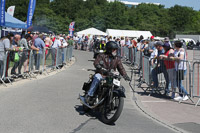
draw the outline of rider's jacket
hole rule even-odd
[[[106,70],[111,70],[113,69],[114,71],[118,70],[122,76],[128,75],[127,74],[122,64],[120,57],[116,56],[109,55],[105,53],[101,54],[99,54],[95,60],[94,62],[94,66],[97,68],[97,66],[100,65],[100,61],[103,61],[103,68],[108,69]],[[105,75],[104,71],[103,70],[99,70],[97,69],[98,74],[99,73],[103,75]]]

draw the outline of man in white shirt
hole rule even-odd
[[[60,45],[61,47],[61,42],[59,36],[56,36],[56,38],[52,46],[51,54],[52,56],[52,66],[55,66],[56,64],[55,60],[56,62],[56,54],[57,50],[59,47]]]

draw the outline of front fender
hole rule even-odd
[[[119,95],[121,97],[127,98],[126,97],[125,92],[125,88],[122,86],[121,85],[118,89],[114,90],[113,89],[113,93]]]

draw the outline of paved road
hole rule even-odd
[[[124,109],[121,116],[118,120],[113,126],[109,126],[102,123],[94,117],[81,114],[81,110],[79,101],[77,99],[78,95],[81,91],[82,83],[88,79],[89,72],[85,70],[89,68],[93,68],[92,63],[87,61],[92,58],[92,53],[85,52],[79,51],[75,51],[75,55],[78,61],[71,67],[66,70],[59,73],[53,76],[38,80],[29,81],[23,84],[17,86],[13,85],[14,86],[4,89],[0,89],[0,133],[95,133],[129,133],[133,132],[138,133],[170,133],[175,132],[159,124],[148,118],[139,111],[138,110],[131,99],[132,97],[131,93],[127,87],[126,91],[127,97],[125,101]],[[124,82],[125,86],[128,85]]]

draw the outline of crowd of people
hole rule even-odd
[[[35,66],[34,70],[40,70],[40,64],[43,53],[45,50],[45,55],[46,59],[51,53],[52,63],[52,65],[55,65],[56,51],[57,48],[61,48],[72,47],[74,44],[73,37],[62,35],[63,34],[58,35],[54,35],[36,32],[34,33],[24,34],[17,34],[9,33],[5,36],[1,38],[0,43],[0,77],[2,77],[4,73],[4,69],[7,69],[8,69],[11,64],[10,62],[14,62],[12,63],[13,65],[11,71],[11,75],[18,76],[20,76],[22,72],[20,71],[23,71],[23,73],[27,73],[29,71],[28,69],[29,57],[31,49],[33,52],[34,66]],[[4,59],[6,58],[6,52],[9,51],[8,59]],[[6,74],[4,76],[5,78],[8,74],[8,70],[6,70]],[[5,68],[4,68],[5,64],[5,62],[7,67]],[[70,56],[72,57],[72,50]]]
[[[169,95],[170,88],[172,89],[172,93],[171,97],[178,101],[181,100],[188,100],[188,93],[182,84],[187,67],[185,62],[186,58],[186,52],[184,48],[182,48],[184,42],[178,41],[174,41],[173,48],[168,36],[163,41],[155,40],[153,35],[149,39],[145,39],[142,35],[138,38],[120,37],[114,37],[104,36],[100,37],[94,36],[84,36],[86,35],[78,36],[76,35],[73,37],[62,35],[56,35],[40,34],[38,31],[37,33],[22,35],[9,33],[7,36],[1,38],[0,43],[0,76],[3,76],[6,51],[10,51],[9,56],[8,65],[8,69],[10,62],[15,62],[11,70],[11,75],[21,75],[22,67],[24,68],[23,72],[25,73],[28,72],[28,55],[29,50],[33,50],[34,61],[35,65],[35,70],[39,70],[40,66],[40,62],[44,49],[52,49],[50,50],[46,50],[44,54],[48,57],[51,53],[52,61],[52,65],[56,64],[55,63],[56,48],[65,48],[71,46],[71,47],[75,46],[75,49],[82,50],[94,51],[94,59],[100,53],[104,53],[106,49],[106,43],[110,41],[115,41],[118,45],[119,48],[117,54],[122,57],[122,56],[128,59],[128,56],[129,49],[132,49],[136,52],[139,51],[143,53],[143,55],[149,57],[149,61],[151,62],[151,75],[153,86],[151,93],[152,94],[154,93],[154,89],[158,87],[158,74],[163,73],[166,83],[165,90],[165,94]],[[176,88],[179,88],[180,95],[177,97],[175,97],[175,92]],[[125,51],[124,48],[128,48],[128,51]],[[18,58],[16,55],[17,52]]]

